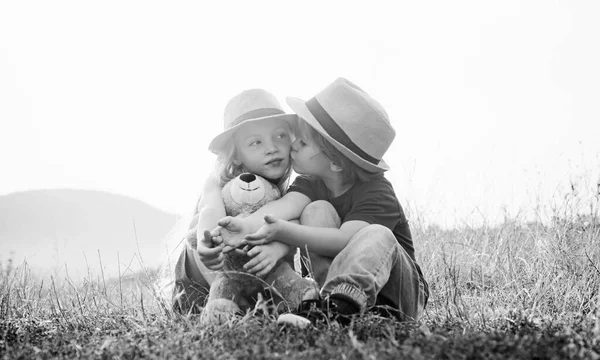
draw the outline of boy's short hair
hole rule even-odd
[[[297,134],[303,134],[312,140],[331,161],[342,169],[342,176],[345,185],[346,184],[357,182],[367,182],[381,175],[381,172],[370,172],[360,167],[338,150],[323,136],[300,117],[295,123],[295,130]]]

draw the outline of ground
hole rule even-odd
[[[511,220],[497,226],[467,227],[447,230],[412,223],[420,263],[431,287],[431,298],[423,318],[418,323],[399,323],[373,314],[359,318],[347,327],[327,324],[301,329],[278,325],[272,316],[251,314],[217,327],[199,327],[197,315],[174,314],[151,290],[152,273],[143,274],[132,281],[91,279],[77,285],[56,279],[43,283],[27,277],[25,272],[9,264],[3,264],[0,282],[0,358],[5,359],[28,358],[175,359],[461,359],[531,359],[600,359],[600,225],[596,218],[574,216],[569,218],[556,217],[548,224]]]

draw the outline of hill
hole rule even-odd
[[[106,277],[129,273],[141,269],[139,254],[146,267],[153,268],[158,266],[165,252],[164,240],[177,223],[179,216],[161,211],[141,201],[129,197],[96,191],[64,189],[56,190],[40,190],[21,192],[0,196],[0,261],[6,263],[11,258],[14,265],[21,265],[25,260],[35,275],[44,276],[54,274],[57,279],[64,278],[65,268],[72,279],[79,280],[88,275],[97,276],[102,268]]]

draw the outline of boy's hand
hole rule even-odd
[[[212,232],[213,241],[217,241],[223,244],[223,253],[229,252],[241,246],[244,239],[244,235],[249,232],[246,228],[245,222],[243,221],[241,217],[234,217],[228,216],[218,221],[219,227]]]
[[[221,269],[223,266],[223,256],[222,247],[221,243],[213,243],[211,234],[208,230],[204,230],[202,240],[198,242],[197,251],[202,262],[208,269],[215,271]]]
[[[271,215],[265,215],[264,219],[266,223],[260,227],[255,233],[246,235],[244,241],[242,241],[242,244],[257,245],[262,245],[267,244],[276,239],[279,226],[279,223],[281,220]]]
[[[277,242],[272,242],[272,243],[260,246],[256,246],[249,250],[246,254],[253,258],[242,267],[247,272],[262,277],[266,276],[270,272],[280,259],[286,255],[289,249],[288,245]]]

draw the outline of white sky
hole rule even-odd
[[[520,210],[533,210],[538,197],[545,203],[558,194],[572,176],[589,185],[600,177],[600,3],[593,1],[479,1],[395,2],[305,1],[301,2],[217,1],[208,2],[106,1],[97,2],[67,1],[6,1],[0,3],[0,194],[39,188],[99,189],[138,198],[164,210],[187,215],[193,206],[206,173],[211,169],[213,158],[206,149],[210,139],[222,129],[222,110],[228,99],[244,89],[262,86],[284,100],[285,95],[309,98],[338,76],[348,77],[385,105],[398,135],[386,159],[393,169],[389,174],[405,207],[417,207],[426,220],[448,224],[497,219],[504,207],[514,216]]]

